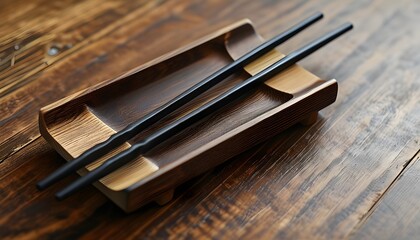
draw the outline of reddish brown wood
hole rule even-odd
[[[418,141],[420,112],[418,102],[420,96],[419,21],[420,3],[414,0],[352,1],[302,1],[221,1],[106,1],[98,0],[86,1],[0,0],[0,85],[0,235],[2,239],[72,239],[197,238],[230,239],[303,238],[342,239],[349,236],[386,238],[385,234],[392,230],[392,236],[410,237],[419,230],[415,199],[419,192],[414,184],[418,172],[416,166],[404,164],[419,150],[412,142]],[[182,185],[174,192],[174,200],[163,206],[149,204],[127,215],[92,187],[59,204],[52,196],[57,190],[73,180],[76,175],[44,192],[38,192],[35,187],[36,182],[65,162],[40,136],[38,129],[38,111],[42,107],[81,90],[118,75],[213,32],[240,19],[249,18],[263,36],[268,38],[316,10],[325,12],[324,24],[318,24],[279,49],[286,52],[304,44],[308,40],[349,19],[356,25],[353,32],[302,62],[302,66],[324,79],[336,78],[340,86],[337,101],[320,112],[317,122],[309,127],[297,125],[206,173]],[[59,46],[59,52],[54,56],[47,54],[52,46]],[[393,211],[385,211],[390,203]],[[10,66],[14,54],[16,62]],[[19,43],[19,50],[13,47]]]

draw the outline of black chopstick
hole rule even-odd
[[[133,145],[128,149],[112,157],[97,168],[88,173],[57,193],[56,198],[60,200],[65,198],[82,188],[98,180],[119,168],[137,156],[146,152],[177,133],[206,116],[222,107],[254,87],[259,83],[265,81],[291,66],[300,60],[309,55],[346,32],[352,29],[352,24],[347,23],[299,49],[291,53],[275,63],[271,65],[254,76],[235,86],[211,101],[151,135],[140,142]]]
[[[125,128],[109,137],[106,141],[102,142],[87,150],[74,160],[67,163],[42,180],[37,183],[38,190],[44,189],[77,170],[103,156],[111,150],[127,141],[142,131],[193,99],[218,83],[239,69],[272,50],[276,46],[286,41],[295,35],[324,17],[322,13],[317,12],[289,29],[257,47],[232,63],[222,68],[184,92],[167,103],[148,114],[142,118],[130,124]]]

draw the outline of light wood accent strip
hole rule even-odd
[[[296,94],[304,91],[310,88],[323,82],[316,76],[308,71],[297,65],[295,65],[280,73],[266,82],[265,84],[275,89],[292,94]],[[272,50],[260,58],[244,67],[246,71],[252,75],[256,74],[272,64],[276,62],[285,56],[285,55],[276,50]]]
[[[103,122],[85,107],[81,113],[74,117],[58,123],[53,128],[49,129],[51,134],[64,149],[74,158],[78,157],[82,153],[96,144],[105,140],[116,131],[114,130]],[[109,188],[116,191],[124,189],[159,169],[157,165],[145,158],[141,156],[112,173],[101,179],[100,181]],[[130,147],[130,143],[125,143],[98,160],[90,164],[85,168],[89,171],[91,171],[97,167],[107,159],[112,156]]]

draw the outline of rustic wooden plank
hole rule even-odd
[[[208,1],[204,2],[182,1],[66,1],[54,2],[42,0],[32,1],[1,1],[0,14],[5,23],[0,26],[1,47],[0,82],[6,89],[0,100],[0,174],[0,237],[5,238],[107,238],[146,237],[271,238],[341,238],[353,233],[355,237],[370,237],[385,225],[381,217],[392,220],[384,209],[389,203],[401,210],[401,216],[412,216],[403,222],[405,236],[409,237],[416,233],[418,214],[414,211],[407,212],[417,203],[398,199],[395,194],[402,193],[414,201],[418,190],[405,184],[416,182],[417,160],[405,170],[411,174],[396,181],[404,169],[405,155],[415,155],[415,147],[406,148],[419,136],[419,69],[420,32],[416,31],[419,20],[420,3],[414,0],[352,1]],[[301,63],[322,78],[337,78],[339,82],[339,97],[334,105],[325,109],[317,123],[309,128],[295,127],[278,137],[235,158],[206,175],[187,183],[176,191],[174,201],[163,207],[149,205],[130,215],[125,215],[91,187],[65,202],[57,203],[52,197],[53,193],[73,178],[42,193],[35,191],[34,183],[64,162],[39,136],[37,128],[37,112],[40,107],[100,81],[113,77],[241,18],[247,17],[254,21],[259,32],[268,37],[315,10],[326,12],[326,20],[282,47],[286,52],[330,27],[347,20],[353,21],[356,28],[352,33]],[[16,42],[22,42],[17,61],[10,67],[11,60]],[[57,46],[61,50],[54,57],[47,54],[51,46]]]
[[[371,209],[366,215],[355,230],[351,234],[351,239],[370,239],[374,238],[383,239],[416,239],[420,234],[420,174],[419,176],[420,168],[420,141],[416,138],[399,157],[404,158],[405,162],[405,168],[390,186],[388,190],[376,204]],[[412,153],[417,151],[413,157]]]

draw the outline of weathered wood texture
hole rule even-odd
[[[419,171],[418,151],[420,147],[420,30],[420,2],[415,0],[303,1],[88,1],[4,0],[0,2],[0,98],[0,235],[2,239],[13,238],[136,238],[149,237],[178,239],[184,237],[231,238],[364,238],[379,237],[392,239],[396,236],[415,238],[420,227],[418,175]],[[300,45],[316,35],[347,20],[354,22],[355,30],[302,62],[307,69],[324,79],[335,78],[339,80],[339,95],[336,103],[322,111],[318,121],[310,127],[297,126],[274,138],[238,156],[212,171],[185,184],[175,191],[174,200],[162,207],[150,204],[127,216],[92,187],[63,202],[55,202],[52,194],[73,179],[68,179],[44,192],[38,192],[34,184],[64,162],[38,134],[37,115],[39,108],[77,91],[120,74],[242,18],[250,18],[264,37],[271,37],[316,9],[326,13],[324,21],[280,48],[284,53]]]

